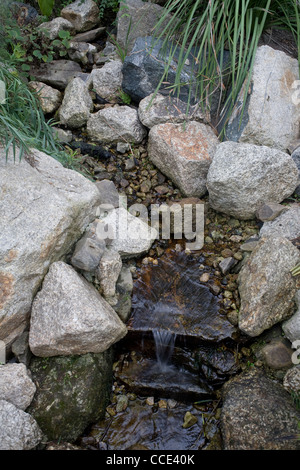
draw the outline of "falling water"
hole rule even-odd
[[[153,329],[153,335],[155,343],[156,355],[158,365],[161,370],[165,371],[169,365],[171,357],[173,353],[176,339],[176,334],[173,333],[167,330],[157,329]]]

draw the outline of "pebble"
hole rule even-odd
[[[161,400],[163,399],[159,400],[158,405],[160,409],[167,409],[167,401],[165,400]]]
[[[150,406],[154,406],[154,397],[148,397],[146,400],[146,404]]]
[[[117,399],[116,412],[118,413],[126,410],[126,407],[127,409],[129,399],[128,398],[126,395],[119,395]]]
[[[203,273],[200,277],[200,282],[208,282],[209,278],[210,278],[210,274],[206,272],[207,273]]]
[[[168,408],[171,409],[175,408],[177,406],[177,402],[176,401],[172,399],[168,399],[167,402]]]
[[[184,421],[182,425],[183,428],[186,429],[191,427],[197,423],[198,422],[198,418],[190,412],[189,411],[185,413],[184,420]]]

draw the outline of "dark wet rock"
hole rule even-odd
[[[279,383],[273,381],[267,377],[263,370],[255,368],[251,368],[228,382],[223,389],[223,404],[221,416],[221,429],[225,450],[300,450],[300,442],[297,438],[299,431],[298,425],[300,418],[300,412],[296,409],[290,396]]]
[[[86,154],[96,159],[102,160],[106,160],[112,157],[112,154],[104,148],[102,146],[90,143],[88,143],[81,141],[73,141],[70,143],[70,147],[75,150],[80,149],[81,154],[84,155]]]
[[[218,300],[210,291],[209,286],[201,284],[199,277],[199,261],[186,256],[184,252],[180,252],[170,249],[159,259],[157,267],[144,267],[139,278],[135,284],[133,295],[133,313],[128,325],[132,331],[150,331],[157,328],[190,338],[194,337],[210,341],[217,341],[234,336],[235,329],[224,314],[220,312]]]
[[[130,54],[126,56],[123,66],[123,77],[122,88],[135,102],[139,102],[144,98],[154,92],[159,84],[165,68],[170,51],[173,46],[170,44],[167,50],[160,52],[162,47],[162,41],[158,41],[153,47],[152,40],[154,39],[150,36],[137,38]],[[174,84],[176,72],[177,62],[179,55],[179,47],[171,62],[168,75],[164,81],[169,83],[160,87],[160,93],[169,94],[170,91],[169,86]],[[185,65],[181,74],[182,83],[190,82],[192,79],[193,64],[195,60],[192,54],[189,59],[191,65]],[[182,85],[180,91],[180,99],[186,102],[191,91],[193,101],[195,94],[189,85]]]
[[[104,353],[79,356],[44,358],[33,358],[31,365],[32,376],[38,390],[28,411],[36,420],[48,439],[60,439],[74,441],[85,429],[89,424],[103,418],[108,402],[112,378],[112,351],[108,350]]]
[[[201,449],[204,445],[206,441],[203,431],[202,413],[191,406],[180,403],[173,409],[163,409],[156,406],[154,413],[154,408],[145,404],[141,399],[131,403],[125,411],[116,415],[113,419],[107,418],[103,421],[98,423],[92,427],[91,435],[96,441],[107,444],[109,450],[158,450],[194,450]],[[191,413],[197,418],[197,423],[193,426],[187,429],[182,428],[183,419],[187,411]]]
[[[200,371],[206,378],[209,383],[214,385],[218,385],[222,384],[231,376],[237,373],[239,369],[239,365],[236,356],[233,351],[228,350],[224,347],[217,348],[207,347],[203,347],[196,352],[196,360],[199,364]]]
[[[173,364],[169,364],[161,366],[155,359],[145,358],[141,356],[135,356],[132,361],[124,363],[115,373],[116,378],[133,392],[140,396],[162,396],[166,398],[193,400],[204,398],[208,398],[212,394],[212,390],[207,383],[196,374],[178,367]]]

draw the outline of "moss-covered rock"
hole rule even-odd
[[[104,417],[105,409],[108,403],[111,386],[113,354],[111,348],[103,353],[77,356],[42,358],[34,357],[30,367],[33,379],[37,387],[37,391],[28,412],[33,415],[40,427],[50,440],[60,439],[74,441],[85,429],[88,425]]]

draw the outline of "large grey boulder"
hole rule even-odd
[[[70,128],[79,128],[85,125],[89,118],[90,114],[93,109],[93,102],[91,98],[87,87],[85,83],[79,78],[73,78],[69,83],[66,88],[62,104],[59,110],[59,114],[60,122]]]
[[[139,0],[126,0],[121,3],[117,17],[117,42],[122,48],[129,52],[132,48],[136,39],[143,36],[151,35],[156,24],[161,17],[165,12],[164,8],[155,3]],[[161,26],[157,33],[162,32],[163,28],[167,25],[169,19],[168,16],[166,20]]]
[[[37,356],[43,357],[63,355],[85,354],[91,352],[96,353],[103,352],[126,335],[127,329],[110,306],[100,295],[97,290],[71,267],[63,262],[57,262],[52,264],[44,280],[42,289],[35,298],[32,307],[29,340],[31,351]]]
[[[42,63],[37,67],[32,67],[30,73],[36,80],[47,84],[55,88],[65,89],[68,84],[70,80],[81,75],[82,71],[80,66],[77,62],[69,60],[64,60],[54,60],[48,63]]]
[[[53,113],[60,106],[62,99],[62,92],[41,82],[31,81],[28,85],[32,90],[36,92],[38,98],[42,109],[45,114]]]
[[[291,156],[277,149],[264,146],[231,142],[223,142],[218,146],[207,176],[207,187],[209,194],[209,203],[213,209],[227,214],[239,219],[249,219],[254,218],[257,210],[265,203],[275,202],[279,203],[292,194],[297,184],[298,170]]]
[[[277,323],[290,317],[294,309],[294,304],[293,300],[297,291],[297,280],[292,275],[290,271],[296,264],[300,262],[300,254],[296,247],[289,241],[282,237],[263,237],[251,254],[246,263],[240,271],[238,279],[241,304],[239,315],[239,328],[246,334],[252,337],[260,335],[265,330]]]
[[[33,449],[41,442],[43,435],[38,425],[33,417],[21,410],[11,403],[4,400],[0,400],[0,450],[29,450]]]
[[[292,343],[295,341],[300,340],[300,291],[298,291],[295,297],[295,302],[297,306],[297,310],[296,311],[289,320],[288,320],[282,324],[282,328],[286,336],[290,341]]]
[[[287,151],[291,144],[298,139],[300,119],[300,108],[293,98],[295,91],[293,87],[294,82],[299,79],[299,68],[298,61],[283,52],[265,45],[259,47],[256,54],[252,75],[251,87],[246,106],[241,126],[239,128],[241,106],[236,106],[236,111],[229,120],[226,132],[227,139],[259,145],[265,145]],[[244,87],[241,93],[240,102],[244,92]]]
[[[273,220],[265,222],[260,230],[260,236],[279,236],[284,237],[290,240],[300,237],[300,205],[293,205],[286,208],[286,210]]]
[[[57,17],[52,20],[47,22],[42,23],[38,26],[37,30],[42,32],[43,33],[51,40],[52,40],[56,39],[61,31],[69,31],[71,36],[75,33],[75,29],[73,24],[71,22],[64,18],[60,17]]]
[[[140,101],[138,110],[139,118],[143,125],[151,129],[154,125],[163,124],[167,122],[176,123],[180,123],[191,120],[202,122],[210,122],[209,112],[205,114],[201,107],[197,105],[188,107],[187,103],[182,101],[177,98],[170,96],[165,96],[161,94],[155,94],[153,93]]]
[[[149,134],[148,149],[148,154],[149,158],[160,170],[164,174],[169,177],[185,196],[194,196],[199,197],[205,194],[207,190],[206,185],[207,174],[219,141],[210,126],[195,121],[191,121],[184,124],[174,124],[170,123],[162,124],[152,127]]]
[[[109,349],[103,353],[77,356],[41,358],[35,357],[30,364],[33,379],[37,387],[37,391],[28,412],[33,416],[48,439],[74,441],[83,433],[90,424],[102,419],[105,413],[105,409],[108,404],[112,383],[113,350]]]
[[[76,1],[68,5],[61,10],[61,16],[66,19],[72,23],[77,32],[84,32],[89,30],[97,26],[100,21],[99,10],[98,6],[94,1],[90,0],[76,0]]]
[[[146,131],[145,129],[139,120],[137,110],[127,106],[122,106],[116,105],[114,106],[103,109],[91,115],[87,123],[87,130],[89,138],[94,141],[111,144],[121,142],[140,143],[146,135]]]
[[[172,61],[168,60],[170,55],[174,53],[174,45],[170,43],[164,51],[162,48],[162,41],[154,41],[150,35],[146,37],[138,37],[131,52],[126,57],[123,64],[123,76],[122,89],[137,103],[150,94],[155,92],[161,81],[161,79],[164,74],[166,65],[170,62],[170,65],[168,73],[160,87],[160,92],[166,95],[170,95],[170,88],[175,82],[176,72],[180,50],[176,48]],[[181,83],[179,98],[187,103],[190,96],[190,103],[194,105],[195,95],[195,87],[190,83],[195,81],[194,71],[196,66],[195,57],[191,54],[187,62],[183,67],[180,77]]]
[[[113,98],[119,91],[121,89],[123,76],[122,73],[122,62],[119,60],[114,60],[109,62],[108,62],[102,67],[98,69],[93,69],[90,75],[89,84],[98,95],[105,99]]]
[[[223,405],[221,415],[221,428],[224,450],[300,450],[300,442],[297,436],[299,431],[298,424],[300,417],[300,413],[296,408],[288,392],[279,384],[267,377],[263,370],[254,367],[230,380],[223,388]]]
[[[22,410],[26,410],[30,404],[35,394],[36,388],[31,378],[25,365],[16,363],[8,363],[4,365],[0,365],[0,395],[1,399],[6,400]]]
[[[112,210],[106,217],[99,221],[98,226],[101,232],[111,240],[110,244],[111,248],[118,252],[122,258],[128,258],[135,257],[147,252],[151,247],[153,242],[158,236],[157,230],[151,227],[143,220],[129,213],[125,208],[122,207],[117,209]],[[105,227],[107,227],[107,236],[104,232]]]
[[[78,173],[64,168],[59,162],[42,152],[32,149],[27,159],[23,158],[21,162],[15,163],[11,152],[6,162],[5,152],[1,149],[0,154],[0,283],[0,339],[10,345],[24,330],[28,321],[32,301],[51,263],[61,259],[68,253],[90,223],[94,220],[99,202],[99,193],[94,184]]]

